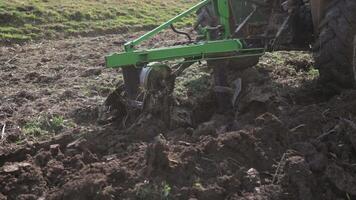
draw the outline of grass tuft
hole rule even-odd
[[[38,139],[44,138],[48,136],[52,136],[62,131],[65,126],[65,121],[63,117],[58,115],[53,115],[55,116],[41,116],[37,118],[26,123],[22,128],[23,133],[27,136],[31,137],[32,138],[40,138]]]

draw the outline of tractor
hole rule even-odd
[[[214,89],[219,107],[218,112],[226,112],[234,107],[241,89],[241,83],[236,83],[234,88],[229,87],[226,78],[226,66],[235,67],[241,69],[253,66],[266,51],[285,50],[306,50],[313,51],[316,66],[320,74],[319,81],[324,87],[339,90],[343,88],[351,88],[355,86],[356,40],[356,0],[203,0],[185,11],[138,38],[128,42],[124,46],[124,52],[114,53],[106,57],[106,67],[111,68],[122,68],[124,84],[108,97],[107,101],[108,109],[116,109],[125,117],[121,120],[128,125],[144,113],[148,113],[158,116],[169,126],[173,92],[176,78],[194,63],[204,61],[213,69]],[[148,49],[139,49],[138,47],[142,42],[150,39],[162,31],[170,28],[174,33],[185,36],[187,40],[173,46]],[[196,22],[192,27],[197,33],[194,38],[188,33],[177,29],[174,24],[193,14],[196,14]]]

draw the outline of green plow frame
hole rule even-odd
[[[106,57],[106,66],[109,68],[122,68],[124,83],[123,91],[120,86],[113,95],[122,94],[120,102],[124,102],[126,110],[125,124],[128,122],[134,123],[141,114],[145,112],[153,114],[162,119],[167,126],[170,127],[170,116],[173,99],[173,92],[176,78],[186,69],[194,63],[204,60],[210,65],[214,63],[214,71],[223,70],[226,62],[210,62],[213,60],[227,60],[249,57],[258,57],[264,54],[265,48],[245,48],[244,41],[234,38],[235,31],[231,31],[232,27],[230,22],[232,15],[230,2],[235,0],[204,0],[149,32],[134,40],[127,42],[124,46],[125,51],[120,53],[114,53]],[[194,42],[190,40],[188,44],[149,49],[138,49],[137,46],[143,42],[148,40],[162,31],[170,27],[175,32],[179,34],[185,34],[174,29],[173,24],[179,21],[200,9],[204,9],[204,6],[212,6],[219,22],[216,27],[196,27],[199,35],[199,40]],[[216,86],[224,87],[224,78],[220,77],[222,73],[214,72],[214,78]],[[230,104],[228,98],[221,94],[217,94],[218,105],[226,105]],[[176,63],[169,67],[166,61],[170,61]],[[221,74],[217,78],[215,74]]]
[[[124,45],[125,49],[125,52],[119,53],[115,53],[106,57],[106,66],[109,68],[142,67],[149,63],[173,60],[185,59],[189,59],[189,62],[205,60],[212,60],[256,56],[260,56],[264,54],[264,48],[244,49],[242,42],[238,39],[233,39],[229,21],[230,13],[229,0],[204,0],[182,13],[164,23],[151,31],[132,41],[128,42]],[[220,27],[210,27],[202,28],[199,32],[203,34],[204,41],[201,41],[190,44],[152,49],[137,50],[135,47],[144,41],[148,40],[170,26],[179,21],[208,4],[213,4],[216,13],[219,18],[220,23]],[[211,37],[209,31],[213,28],[218,28],[222,30],[221,40],[210,40]]]

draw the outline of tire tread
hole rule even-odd
[[[355,80],[352,67],[353,57],[353,39],[356,33],[356,0],[335,0],[327,9],[326,14],[319,27],[319,36],[314,45],[314,54],[316,65],[320,72],[320,79],[322,83],[332,84],[342,88],[350,88],[354,86]]]

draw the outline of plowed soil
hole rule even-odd
[[[102,37],[78,38],[9,47],[0,47],[0,117],[2,137],[0,151],[0,199],[35,199],[183,199],[215,200],[219,199],[240,200],[262,199],[279,200],[319,200],[356,199],[356,91],[348,90],[336,95],[327,95],[317,84],[317,73],[312,69],[313,59],[309,52],[280,52],[268,53],[261,58],[258,65],[240,72],[233,67],[229,68],[229,78],[232,82],[238,78],[242,78],[242,88],[237,107],[233,112],[224,115],[218,114],[209,76],[211,70],[204,63],[195,65],[178,80],[175,110],[171,129],[166,128],[163,122],[150,115],[146,116],[129,128],[124,128],[115,121],[101,118],[100,109],[105,99],[121,80],[119,70],[104,69],[104,56],[111,52],[120,51],[126,36],[115,35]],[[49,129],[34,135],[25,128],[34,120],[48,120],[50,124],[55,116],[61,116],[65,119],[58,130]],[[178,40],[174,35],[166,34],[155,39],[148,46],[168,44]]]

